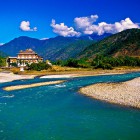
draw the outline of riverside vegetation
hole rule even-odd
[[[99,55],[98,54],[95,58],[88,60],[87,58],[83,59],[71,59],[73,58],[66,60],[59,60],[53,63],[56,65],[72,67],[81,68],[91,68],[95,69],[99,68],[106,69],[113,69],[113,67],[126,66],[130,66],[135,67],[140,66],[140,58],[136,57],[123,56],[115,57]]]
[[[90,70],[99,69],[107,70],[111,70],[117,67],[126,67],[124,66],[133,67],[139,67],[140,65],[140,58],[136,57],[125,56],[113,57],[109,56],[97,55],[95,58],[91,59],[84,58],[78,59],[71,58],[67,60],[58,60],[54,62],[52,62],[53,66],[48,65],[46,62],[33,63],[29,65],[28,63],[25,69],[27,71],[40,71],[44,70],[55,71],[69,71],[82,70],[86,69]],[[5,66],[5,58],[0,58],[0,67]],[[16,74],[19,73],[19,69],[18,69],[15,67],[14,67],[10,70]],[[12,66],[17,66],[14,64],[12,64]]]
[[[6,59],[0,56],[0,67],[6,66],[5,65],[5,63]]]

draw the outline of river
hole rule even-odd
[[[0,84],[0,140],[133,140],[140,140],[140,110],[122,106],[110,104],[102,101],[95,100],[85,96],[78,93],[79,88],[85,86],[96,83],[107,82],[120,82],[129,80],[138,77],[140,77],[140,73],[128,73],[130,74],[113,75],[95,76],[87,77],[71,78],[67,78],[67,81],[61,84],[51,85],[25,89],[7,92],[2,89],[3,87],[11,85],[26,84],[50,81],[55,79],[40,79],[40,78],[29,80],[24,80],[16,81]],[[59,78],[54,80],[60,80]]]

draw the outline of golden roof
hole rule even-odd
[[[18,54],[38,54],[31,49],[27,49],[24,51],[21,50]]]

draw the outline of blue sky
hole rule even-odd
[[[106,32],[115,33],[119,32],[128,28],[139,28],[140,18],[139,13],[140,15],[140,1],[138,0],[80,0],[0,0],[0,43],[5,43],[17,37],[22,36],[27,36],[40,39],[45,38],[49,38],[54,37],[58,35],[65,36],[78,36],[90,34],[95,33],[100,35]]]

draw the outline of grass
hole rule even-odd
[[[56,75],[69,74],[84,75],[93,75],[102,74],[117,73],[123,73],[136,71],[140,71],[140,67],[132,67],[128,66],[116,67],[112,70],[105,70],[99,69],[83,68],[79,68],[63,67],[54,65],[51,69],[39,71],[31,70],[25,70],[24,72],[20,72],[20,69],[18,68],[12,68],[8,70],[14,73],[14,74],[27,75],[39,75],[37,76],[46,75]],[[0,71],[4,71],[2,70],[0,69]]]

